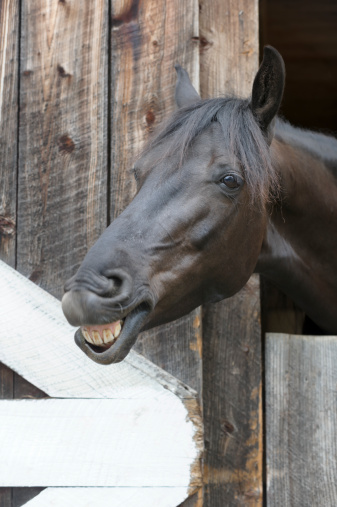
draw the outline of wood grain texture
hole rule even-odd
[[[107,190],[107,119],[108,7],[107,0],[92,2],[39,0],[35,2],[22,2],[21,41],[20,128],[17,269],[56,296],[61,297],[64,282],[75,271],[88,249],[103,230],[106,224]]]
[[[259,288],[258,280],[254,278],[244,290],[233,298],[205,308],[203,323],[203,380],[206,459],[205,460],[205,486],[204,507],[222,507],[226,505],[255,506],[262,505],[262,411],[261,384],[261,342]],[[227,94],[248,97],[251,93],[252,82],[258,67],[258,2],[247,0],[200,0],[200,90],[203,98]]]
[[[200,90],[203,98],[219,96],[225,94],[247,97],[251,94],[252,81],[258,66],[258,56],[259,52],[258,41],[258,0],[200,0]]]
[[[135,194],[136,186],[131,170],[134,162],[150,132],[175,109],[174,94],[176,78],[174,64],[178,62],[186,68],[196,88],[199,89],[199,54],[196,39],[198,35],[198,1],[190,0],[185,2],[160,0],[156,2],[126,1],[111,1],[112,20],[111,25],[111,193],[111,218],[116,217],[125,207]],[[200,309],[189,316],[155,330],[145,333],[139,338],[135,348],[149,359],[201,392],[201,358],[202,350]]]
[[[0,169],[0,258],[15,267],[16,221],[17,165],[17,140],[18,118],[18,76],[19,62],[18,58],[19,52],[19,1],[4,0],[0,4]]]
[[[266,345],[266,409],[267,461],[267,505],[273,505],[310,507],[319,505],[332,506],[337,505],[337,398],[336,394],[337,380],[337,337],[326,336],[322,337],[276,334],[268,334]]]
[[[19,0],[3,0],[0,4],[0,259],[15,267],[16,237],[16,211],[17,189],[17,146],[18,112],[19,30]],[[9,399],[13,397],[14,389],[14,379],[13,372],[0,362],[0,399]],[[12,507],[12,493],[11,488],[0,488],[0,507]]]
[[[204,354],[203,358],[205,447],[204,474],[205,490],[204,505],[211,507],[220,507],[224,505],[255,506],[262,505],[262,477],[263,473],[262,424],[261,340],[259,293],[259,285],[257,277],[253,277],[243,290],[233,298],[205,308],[203,323],[204,337]]]

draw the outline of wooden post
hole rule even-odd
[[[246,288],[233,298],[205,308],[203,323],[203,372],[204,380],[203,384],[205,439],[206,450],[204,472],[205,488],[204,507],[221,507],[225,505],[262,506],[263,489],[262,480],[263,468],[262,435],[261,340],[259,283],[257,278],[252,278]],[[203,98],[218,96],[222,94],[233,94],[244,97],[250,96],[253,79],[258,67],[258,2],[247,0],[202,0],[200,4],[200,89]]]

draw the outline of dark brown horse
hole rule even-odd
[[[82,327],[75,335],[76,342],[89,357],[102,364],[121,361],[135,342],[140,331],[178,318],[199,305],[230,297],[241,289],[253,272],[262,274],[288,295],[320,326],[328,332],[337,333],[337,141],[330,137],[298,129],[276,118],[282,97],[285,77],[283,60],[276,50],[266,46],[262,63],[254,81],[251,99],[225,98],[201,100],[183,69],[177,66],[178,77],[176,99],[179,109],[146,148],[133,169],[139,187],[136,197],[120,216],[111,224],[88,253],[75,276],[66,283],[62,308],[70,324]]]

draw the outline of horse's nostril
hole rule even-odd
[[[81,269],[71,278],[65,283],[64,289],[65,293],[72,291],[88,291],[101,297],[113,299],[117,302],[121,303],[130,297],[132,290],[132,280],[130,275],[122,269],[119,268],[99,273],[95,271],[86,269]]]
[[[130,296],[132,289],[132,281],[131,277],[128,273],[121,269],[115,269],[105,273],[105,277],[107,278],[108,284],[107,286],[108,288],[107,292],[103,295],[106,297],[118,297],[118,299],[122,299],[127,298]]]
[[[108,298],[114,297],[119,294],[120,294],[122,286],[123,286],[123,280],[120,278],[115,276],[110,278],[107,278],[106,283],[106,287],[102,294],[105,297],[110,297]]]

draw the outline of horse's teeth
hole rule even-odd
[[[114,340],[114,336],[111,330],[109,329],[105,329],[107,330],[103,330],[103,342],[105,343],[109,343],[113,341]]]
[[[99,332],[97,331],[93,331],[91,332],[93,343],[96,345],[100,345],[104,343],[101,337]]]
[[[82,333],[86,341],[91,342],[91,338],[89,332],[83,329],[82,328]]]
[[[123,321],[119,321],[111,324],[111,328],[103,329],[102,325],[96,327],[99,329],[93,329],[90,327],[82,327],[82,334],[86,341],[94,345],[100,346],[105,345],[112,345],[116,341],[120,334],[123,326]]]
[[[116,327],[114,331],[114,337],[116,338],[120,335],[121,331],[121,327],[122,327],[120,323],[116,326]]]

